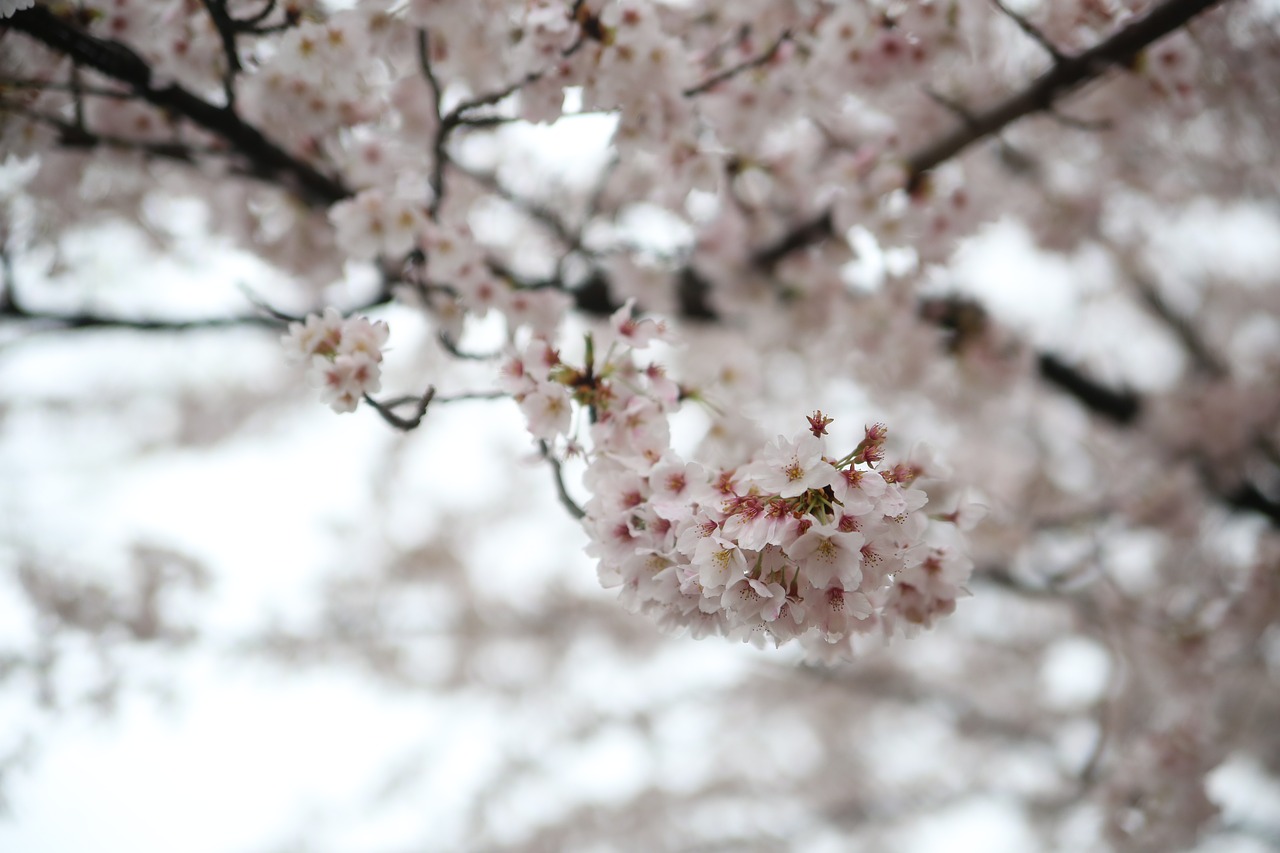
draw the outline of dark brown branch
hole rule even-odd
[[[174,160],[190,165],[197,163],[197,154],[206,155],[220,153],[211,150],[196,148],[180,142],[156,142],[92,133],[76,122],[64,120],[58,117],[0,99],[0,109],[56,129],[59,143],[68,148],[93,148],[100,147],[118,150],[140,152],[152,157]]]
[[[424,79],[427,83],[432,97],[433,112],[436,119],[436,131],[433,143],[433,158],[432,171],[429,181],[433,196],[429,206],[429,213],[433,219],[437,216],[443,200],[444,186],[444,171],[447,158],[446,147],[449,131],[446,127],[442,113],[443,88],[434,70],[430,56],[430,35],[425,29],[418,32],[417,41],[417,51],[420,69]]]
[[[226,63],[223,80],[224,95],[227,109],[235,109],[235,78],[242,69],[237,44],[237,25],[228,12],[226,6],[226,0],[201,0],[220,38]]]
[[[277,310],[246,290],[246,296],[261,313],[187,319],[125,316],[83,311],[58,312],[29,309],[20,302],[15,291],[13,274],[10,268],[4,282],[3,298],[0,298],[0,321],[9,320],[31,325],[44,325],[50,328],[65,331],[104,329],[118,329],[145,332],[181,332],[197,330],[248,327],[258,327],[277,330],[302,319]],[[343,309],[344,315],[364,312],[387,304],[391,300],[388,294],[380,293],[367,302]],[[7,265],[7,256],[0,255]]]
[[[585,252],[580,235],[567,225],[558,212],[534,200],[522,197],[500,182],[496,174],[476,171],[453,160],[453,165],[464,175],[498,197],[506,201],[548,230],[566,247]]]
[[[545,75],[546,71],[530,72],[519,80],[511,83],[501,89],[463,101],[458,104],[443,117],[444,125],[451,129],[462,123],[469,112],[482,107],[495,105],[526,86],[538,81]]]
[[[32,324],[45,324],[59,330],[118,329],[147,332],[183,332],[204,329],[247,327],[280,328],[282,322],[270,317],[251,315],[188,319],[135,318],[84,312],[60,313],[53,312],[31,311],[14,305],[11,294],[0,307],[0,322],[7,319]]]
[[[433,400],[436,404],[440,404],[464,401],[488,401],[508,398],[511,394],[500,390],[482,391],[462,392],[450,395],[436,395]]]
[[[347,197],[350,193],[342,184],[282,149],[231,109],[214,105],[176,84],[153,88],[151,69],[147,62],[122,43],[90,36],[41,5],[15,14],[8,22],[7,28],[27,35],[78,64],[125,84],[143,100],[183,118],[221,138],[250,163],[255,174],[275,179],[309,204],[326,207]]]
[[[391,426],[402,431],[412,431],[420,426],[430,405],[466,401],[503,399],[509,396],[505,391],[465,392],[452,395],[437,395],[435,387],[431,385],[422,396],[404,396],[382,401],[376,400],[368,395],[364,395],[364,400]],[[413,405],[412,415],[405,417],[395,414],[394,410],[407,405]]]
[[[1127,269],[1131,281],[1143,302],[1153,314],[1161,320],[1187,351],[1196,369],[1207,376],[1224,377],[1227,373],[1226,366],[1211,350],[1186,317],[1174,310],[1165,299],[1154,282],[1134,269]]]
[[[1129,24],[1092,48],[1074,56],[1057,56],[1049,69],[1030,84],[994,106],[984,110],[970,110],[956,129],[908,155],[906,162],[908,191],[918,188],[927,173],[958,155],[975,143],[998,134],[1015,121],[1036,113],[1053,112],[1058,102],[1084,85],[1101,77],[1113,68],[1130,66],[1141,51],[1155,41],[1185,25],[1198,15],[1226,0],[1165,0],[1143,17]],[[832,236],[830,213],[825,211],[800,224],[775,244],[757,254],[758,261],[767,267],[775,264],[787,253]]]
[[[907,158],[908,187],[916,185],[924,174],[951,159],[979,140],[998,133],[1010,124],[1030,114],[1049,110],[1062,98],[1115,67],[1130,67],[1140,51],[1155,41],[1183,26],[1199,14],[1219,4],[1224,0],[1165,0],[1144,17],[1126,26],[1092,48],[1074,56],[1057,55],[1051,67],[1027,87],[990,108],[971,114],[970,119],[951,133],[916,151]]]
[[[564,482],[561,462],[553,455],[547,442],[539,439],[539,447],[541,455],[548,463],[552,470],[558,497],[561,503],[575,520],[580,520],[584,518],[586,513],[573,499],[569,494]]]
[[[1044,380],[1072,396],[1088,410],[1119,425],[1129,425],[1136,421],[1141,412],[1141,401],[1139,396],[1132,391],[1111,389],[1051,354],[1041,353],[1037,360],[1039,373]]]
[[[0,90],[9,89],[29,90],[70,93],[83,96],[100,97],[123,100],[130,100],[136,97],[134,93],[127,90],[88,86],[80,84],[34,79],[8,78],[0,78]]]
[[[1098,132],[1112,130],[1115,126],[1115,122],[1108,118],[1094,119],[1086,119],[1065,114],[1056,108],[1051,108],[1046,111],[1046,115],[1060,125],[1064,127],[1085,132]]]
[[[745,71],[765,65],[772,61],[783,45],[791,39],[791,30],[784,30],[774,42],[764,53],[746,60],[712,75],[704,81],[683,90],[682,94],[686,97],[694,97],[710,90],[719,84]]]
[[[442,348],[452,356],[461,360],[480,361],[493,361],[501,357],[502,352],[482,353],[472,353],[460,349],[458,344],[447,332],[442,330],[436,336]]]
[[[275,9],[277,4],[277,0],[267,0],[262,10],[257,13],[246,18],[236,20],[235,23],[245,32],[256,32],[258,28]]]
[[[1056,61],[1062,61],[1065,57],[1056,45],[1052,42],[1036,27],[1023,16],[1013,11],[1001,0],[992,0],[993,4],[1007,17],[1013,21],[1023,32],[1035,41]]]
[[[1111,389],[1051,353],[1040,353],[1037,357],[1037,371],[1044,381],[1071,396],[1090,412],[1120,425],[1131,425],[1141,413],[1141,399],[1136,393],[1123,389]],[[981,303],[964,297],[951,296],[923,299],[919,306],[919,317],[944,332],[946,348],[953,353],[962,351],[968,343],[989,334],[990,318]]]
[[[449,156],[447,146],[450,135],[460,127],[486,127],[506,121],[503,117],[488,116],[472,117],[470,113],[481,108],[494,105],[545,76],[552,69],[548,68],[529,72],[519,79],[500,89],[464,100],[445,113],[442,108],[443,87],[432,66],[429,48],[429,34],[425,29],[418,32],[417,47],[420,69],[431,91],[437,127],[433,144],[434,162],[430,182],[434,195],[428,211],[434,219],[443,200],[446,165],[457,165]],[[560,53],[566,58],[576,51],[584,41],[582,36]]]
[[[1275,526],[1280,527],[1280,497],[1273,497],[1266,494],[1262,491],[1252,482],[1245,481],[1224,496],[1225,502],[1230,506],[1236,509],[1257,512],[1265,516]]]
[[[790,253],[823,240],[832,235],[834,226],[831,212],[827,210],[791,231],[775,243],[756,253],[753,258],[754,263],[761,268],[770,269],[775,266]]]
[[[407,432],[415,429],[420,426],[430,404],[434,398],[436,392],[434,386],[429,386],[424,394],[417,398],[399,398],[393,401],[386,403],[379,402],[367,394],[363,398],[383,419],[387,423],[394,428]],[[414,402],[413,414],[406,418],[395,414],[392,408],[407,402]]]

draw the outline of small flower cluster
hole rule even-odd
[[[338,413],[353,412],[363,395],[380,391],[380,364],[383,358],[382,349],[389,335],[388,325],[382,321],[371,321],[363,317],[344,318],[337,309],[330,307],[322,315],[311,314],[304,321],[290,324],[288,334],[282,337],[282,342],[292,361],[306,365],[310,381],[321,389],[322,400]]]
[[[572,416],[574,403],[592,412],[591,440],[596,452],[610,452],[656,460],[670,443],[666,416],[677,407],[681,391],[656,362],[641,367],[635,362],[634,354],[656,341],[670,341],[669,330],[662,320],[634,317],[634,300],[629,300],[611,316],[606,352],[597,364],[595,338],[589,338],[583,367],[567,364],[544,336],[534,336],[521,352],[511,355],[503,365],[500,386],[518,402],[526,418],[527,428],[534,437],[550,443],[563,436],[576,446]]]
[[[818,412],[809,418],[809,431],[790,438],[779,436],[742,465],[710,471],[668,450],[653,464],[605,453],[592,466],[590,481],[596,495],[588,505],[586,522],[603,585],[621,588],[620,597],[631,610],[651,615],[665,628],[690,631],[696,637],[721,635],[761,644],[767,640],[779,645],[797,638],[813,653],[834,658],[851,656],[853,637],[873,633],[910,632],[952,612],[973,566],[962,550],[935,533],[940,527],[921,511],[929,498],[912,483],[924,473],[917,465],[883,465],[885,426],[871,426],[853,451],[837,458],[826,453],[825,438],[830,419]]]
[[[370,189],[337,203],[330,209],[329,218],[334,226],[336,244],[351,257],[370,261],[380,254],[402,256],[414,247],[427,220],[424,205],[400,196],[390,196],[379,189]]]
[[[671,332],[661,320],[636,317],[630,301],[613,315],[607,336],[598,342],[589,335],[583,365],[567,363],[545,339],[536,338],[504,364],[502,386],[521,404],[531,434],[553,448],[562,438],[569,453],[587,453],[585,484],[591,492],[583,521],[603,586],[618,588],[627,608],[653,616],[664,628],[780,645],[797,638],[814,654],[835,659],[853,655],[852,639],[860,635],[910,633],[952,612],[972,569],[959,536],[961,510],[932,519],[922,511],[929,498],[919,484],[940,474],[926,462],[885,463],[886,428],[879,424],[866,429],[860,442],[845,455],[830,456],[825,443],[832,419],[818,412],[808,417],[807,430],[734,457],[741,462],[717,470],[686,460],[672,449],[668,417],[682,401],[699,398],[699,393],[670,379],[658,362],[640,363],[638,355],[656,341],[671,342]],[[575,406],[589,413],[590,451],[583,451],[573,414]]]

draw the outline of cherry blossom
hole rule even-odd
[[[339,413],[353,412],[363,396],[381,391],[381,373],[382,349],[390,336],[387,323],[356,316],[345,318],[335,309],[329,308],[321,315],[309,315],[304,321],[290,323],[288,334],[281,339],[290,360],[307,365],[308,380],[321,390],[322,400]]]
[[[1277,8],[1264,0],[919,1],[583,0],[188,2],[0,0],[0,316],[17,337],[98,327],[165,329],[288,324],[283,355],[327,405],[431,436],[434,407],[477,396],[513,415],[522,446],[554,475],[555,498],[576,521],[600,582],[661,630],[772,647],[831,663],[871,655],[865,671],[906,695],[949,675],[971,692],[953,718],[1054,753],[1061,797],[1033,794],[1049,848],[1087,823],[1120,851],[1191,849],[1215,825],[1208,778],[1232,753],[1274,755],[1273,702],[1240,687],[1274,683],[1280,415],[1275,195],[1280,191]],[[114,305],[82,237],[111,222],[167,258],[207,266],[179,232],[196,220],[208,251],[258,260],[265,292],[208,321]],[[1066,634],[1102,647],[1117,673],[1084,712],[1006,713],[1035,705],[1036,660]],[[411,331],[393,353],[387,324],[368,311]],[[1075,748],[1076,730],[1097,734],[1091,758]],[[875,647],[907,638],[931,672],[910,654]],[[75,300],[63,284],[78,277],[96,284]],[[190,218],[166,215],[172,201],[199,208]],[[1013,599],[1009,620],[986,617]]]

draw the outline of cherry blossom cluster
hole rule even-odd
[[[302,322],[292,322],[282,341],[291,360],[306,366],[309,381],[320,389],[322,400],[338,413],[353,412],[362,397],[380,390],[382,349],[390,332],[386,323],[356,316],[345,318],[337,309],[330,307],[321,314],[311,314]]]
[[[810,430],[791,437],[779,436],[738,466],[710,470],[669,450],[651,465],[607,453],[595,464],[592,478],[597,495],[588,506],[588,526],[602,584],[621,588],[620,597],[629,609],[651,615],[665,628],[690,631],[694,637],[720,635],[760,644],[767,640],[779,645],[798,638],[812,652],[834,657],[849,656],[855,636],[928,626],[953,611],[972,566],[960,549],[931,535],[936,526],[922,510],[929,497],[913,483],[922,472],[912,464],[882,465],[885,427],[872,426],[852,452],[829,455],[825,427],[832,422],[819,412],[809,417]]]
[[[924,462],[885,463],[886,428],[880,423],[866,429],[857,445],[843,454],[828,449],[830,418],[817,411],[808,418],[808,429],[792,437],[779,436],[732,465],[709,468],[672,450],[667,416],[696,393],[672,381],[658,362],[640,363],[636,356],[656,340],[671,341],[671,333],[660,320],[633,317],[630,302],[614,314],[604,357],[595,358],[596,342],[590,339],[582,365],[570,364],[546,340],[536,338],[504,365],[504,386],[520,404],[532,435],[551,445],[563,438],[570,452],[583,451],[589,459],[585,482],[591,493],[584,521],[603,586],[620,588],[620,598],[630,610],[652,616],[664,629],[689,631],[694,637],[721,635],[758,644],[798,639],[815,655],[838,658],[852,655],[854,637],[913,632],[952,612],[972,569],[957,530],[955,513],[932,519],[923,511],[930,498],[919,484],[941,473]],[[588,412],[590,451],[582,450],[583,437],[574,424],[575,406]]]

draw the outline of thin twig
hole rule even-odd
[[[542,457],[548,462],[552,469],[554,482],[559,500],[569,513],[577,520],[583,519],[586,513],[573,499],[568,492],[563,477],[562,464],[551,452],[549,445],[545,440],[539,440],[539,447]]]
[[[223,84],[226,110],[235,110],[235,78],[242,69],[238,54],[237,37],[238,30],[237,23],[228,12],[225,0],[201,0],[221,39],[226,65],[223,75]]]
[[[444,116],[444,124],[450,129],[461,123],[468,112],[479,108],[496,104],[523,88],[541,79],[546,73],[546,69],[527,73],[524,77],[498,90],[460,102]]]
[[[495,173],[474,171],[454,161],[453,165],[466,176],[481,186],[514,206],[534,220],[548,229],[557,238],[569,248],[585,252],[580,234],[574,232],[554,210],[533,200],[522,197],[500,182]]]
[[[1112,255],[1148,309],[1159,318],[1184,347],[1198,371],[1210,377],[1224,377],[1227,373],[1226,366],[1212,351],[1187,318],[1174,310],[1165,299],[1154,281],[1139,270],[1136,263],[1125,259],[1118,249],[1112,248]]]
[[[1045,111],[1046,115],[1062,126],[1076,130],[1088,132],[1096,132],[1112,130],[1115,126],[1115,122],[1108,118],[1092,119],[1086,119],[1065,114],[1054,106]]]
[[[432,193],[428,208],[429,215],[434,220],[438,217],[444,196],[445,169],[448,158],[446,147],[450,129],[445,123],[442,113],[443,89],[432,64],[430,54],[430,35],[426,29],[419,29],[417,36],[417,51],[420,70],[430,90],[433,111],[436,121],[436,129],[432,146],[433,160],[429,183]]]
[[[482,401],[502,399],[511,396],[506,392],[499,390],[485,391],[461,392],[456,394],[448,395],[434,394],[431,402],[438,405],[447,403],[478,400]],[[407,405],[420,403],[421,397],[417,395],[407,395],[386,400],[380,402],[383,407],[392,409]]]
[[[114,89],[90,86],[68,82],[52,81],[44,81],[36,79],[16,78],[0,78],[0,90],[9,89],[16,89],[70,93],[96,97],[101,97],[126,100],[138,98],[135,92],[124,89]]]
[[[931,86],[926,85],[923,90],[929,98],[952,113],[958,119],[966,124],[974,123],[973,112],[958,101],[938,91]]]
[[[1007,7],[1001,0],[992,0],[993,4],[1007,17],[1011,19],[1021,30],[1039,44],[1053,58],[1055,62],[1062,61],[1065,57],[1058,47],[1034,25],[1023,16]]]
[[[196,154],[210,155],[220,153],[215,149],[198,148],[179,142],[155,142],[96,134],[54,115],[35,110],[23,105],[0,99],[0,109],[59,130],[59,143],[69,148],[86,148],[103,147],[126,151],[138,151],[154,157],[179,161],[189,165],[196,162]]]
[[[259,12],[246,18],[240,19],[234,19],[237,29],[243,32],[250,33],[255,32],[257,27],[273,12],[277,4],[277,0],[267,0],[263,9]]]
[[[237,287],[256,308],[270,317],[284,323],[303,322],[304,318],[289,314],[278,310],[255,292],[245,282],[238,282]]]
[[[791,39],[791,30],[784,30],[765,52],[721,71],[701,82],[683,90],[682,94],[686,97],[694,97],[710,90],[719,84],[732,78],[745,71],[765,65],[774,59],[783,45]]]
[[[453,357],[464,360],[481,361],[493,361],[501,357],[502,352],[486,353],[472,353],[461,350],[458,346],[457,342],[452,339],[447,332],[442,330],[437,336],[439,343]]]
[[[362,398],[391,426],[405,432],[412,431],[420,426],[430,404],[434,398],[436,392],[434,386],[429,386],[421,397],[398,398],[390,403],[379,402],[366,393]],[[392,407],[410,402],[414,403],[413,415],[407,418],[399,416],[392,411]]]

